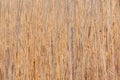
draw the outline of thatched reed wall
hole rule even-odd
[[[120,80],[120,0],[0,0],[0,80]]]

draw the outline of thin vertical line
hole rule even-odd
[[[84,37],[84,33],[86,24],[86,16],[87,14],[86,11],[87,13],[86,8],[86,0],[84,0],[84,17],[83,22],[84,20],[83,24],[82,31],[81,35],[82,34],[80,41],[80,45],[82,48],[82,56],[84,53],[84,49],[83,44],[84,46],[84,39],[83,41]],[[82,70],[82,80],[85,80],[85,70]],[[82,57],[82,59],[83,59],[83,58]]]
[[[115,58],[114,53],[114,39],[112,39],[112,60],[113,68],[114,74],[113,72],[114,76],[114,79],[116,79],[117,75],[116,77],[115,64],[114,56]],[[112,19],[112,1],[110,0],[110,29],[113,28],[112,25],[113,20]]]
[[[97,79],[99,80],[99,73],[98,66],[99,66],[98,62],[99,56],[98,58],[98,53],[96,53],[96,61],[97,73]],[[96,32],[97,28],[93,29],[95,30],[95,34],[94,32],[95,38],[95,43],[94,41],[95,45],[94,43],[94,50],[96,46],[97,48],[96,43],[97,43],[96,39],[97,37],[96,36]],[[96,0],[96,14],[100,13],[98,12],[98,8],[99,4],[98,6],[98,0]],[[99,28],[98,27],[98,29],[99,29]],[[98,51],[98,50],[97,49],[97,51]]]
[[[68,50],[70,55],[70,59],[69,63],[70,69],[70,80],[72,80],[73,79],[72,74],[72,56],[71,45],[72,47],[71,42],[72,44],[71,39],[72,34],[71,29],[72,31],[70,20],[71,22],[70,18],[71,14],[69,13],[71,13],[70,6],[70,2],[69,1],[71,0],[66,0],[67,2],[66,1],[67,9],[67,23],[68,27],[67,25],[68,33],[68,44],[69,50]]]
[[[45,6],[47,2],[46,0],[43,0],[43,5],[42,5],[43,11],[44,13],[42,13],[42,31],[43,31],[43,34],[46,38],[45,31],[46,31],[45,20],[46,19],[46,9],[47,7]],[[42,55],[44,53],[42,52],[42,43],[43,43],[43,41],[41,36],[41,45],[40,45],[40,48],[41,50],[40,49],[41,53],[40,53],[41,54],[40,56],[40,63],[42,68],[42,73],[41,73],[41,80],[44,80],[44,77],[45,77],[45,71],[44,72],[43,59],[44,59]],[[45,1],[46,1],[46,2]],[[41,35],[42,36],[42,35]]]
[[[90,22],[88,26],[88,39],[90,36],[91,32],[91,28],[93,17],[92,19],[93,15],[93,11],[92,13],[93,8],[92,4],[93,6],[93,0],[89,0],[90,5],[89,3],[90,7]]]
[[[6,58],[8,58],[7,56],[9,55],[9,42],[8,42],[9,40],[8,39],[9,39],[8,32],[9,32],[9,15],[8,15],[9,14],[9,10],[7,9],[8,8],[7,1],[5,1],[4,6],[6,7],[4,9],[5,10],[5,13],[7,13],[7,14],[5,14],[4,18],[5,17],[6,27],[5,27],[5,40],[7,45],[7,48],[6,48],[5,53],[6,53]],[[8,60],[6,59],[6,61],[5,61],[5,75],[4,78],[5,80],[10,78],[8,78],[8,73],[7,73],[7,69],[6,68],[8,67],[8,62],[7,62]],[[7,64],[6,64],[7,63]]]
[[[13,70],[13,78],[12,79],[14,80],[15,73],[16,67],[16,54],[18,54],[19,41],[18,43],[20,32],[20,21],[22,10],[23,0],[19,0],[18,4],[19,2],[19,4],[17,12],[16,21],[16,39],[17,43],[16,44],[17,46],[14,58],[14,66],[15,66]]]

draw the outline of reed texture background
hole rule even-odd
[[[120,80],[120,0],[0,0],[0,80]]]

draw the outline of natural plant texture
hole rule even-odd
[[[120,80],[120,0],[0,0],[0,80]]]

